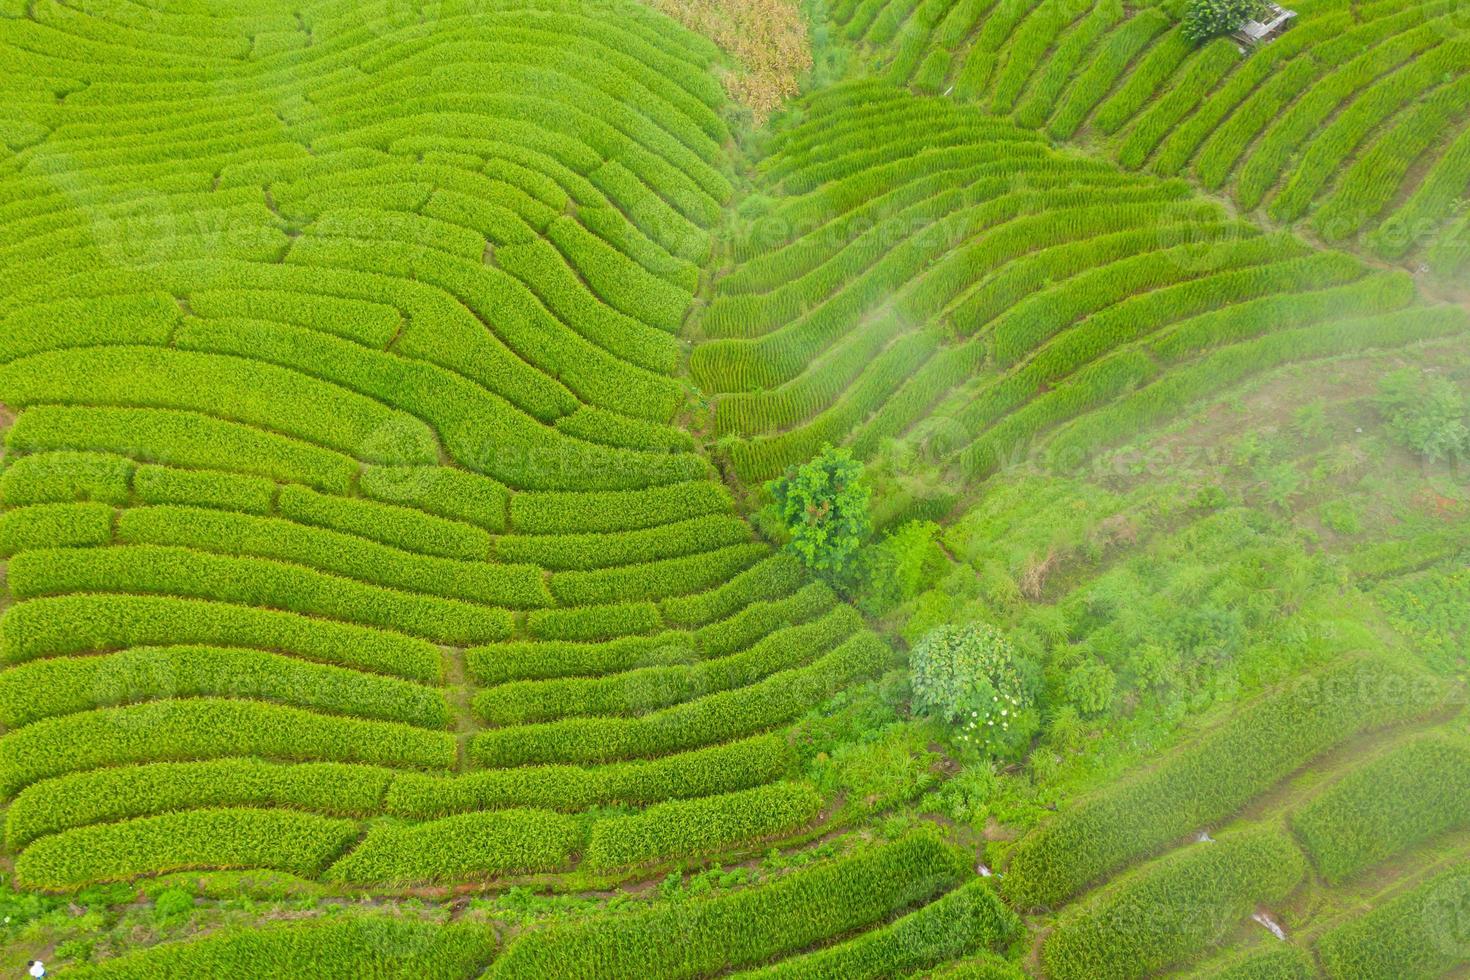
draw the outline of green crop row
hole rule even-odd
[[[8,308],[0,321],[0,362],[7,362],[52,349],[125,342],[163,345],[181,315],[177,302],[166,293],[156,290],[143,292],[100,297],[69,297]]]
[[[722,484],[707,480],[627,491],[518,493],[510,501],[510,528],[523,535],[620,532],[657,527],[696,517],[729,513],[730,493]]]
[[[6,448],[12,452],[82,451],[116,453],[183,467],[208,468],[228,459],[242,472],[277,480],[304,484],[320,490],[346,494],[360,465],[350,457],[287,437],[234,422],[186,412],[148,408],[125,408],[48,405],[33,407],[22,413],[6,434]]]
[[[6,468],[0,476],[0,502],[10,506],[81,501],[95,501],[120,505],[129,503],[132,495],[131,487],[135,465],[130,459],[102,453],[44,452],[30,455],[8,455]]]
[[[629,364],[650,372],[668,375],[677,364],[678,345],[667,331],[642,322],[599,301],[558,250],[548,241],[537,238],[523,243],[500,245],[494,249],[494,265],[521,280],[557,319],[598,347]]]
[[[1184,37],[1178,26],[1171,28],[1147,48],[1130,67],[1126,78],[1103,100],[1091,122],[1093,127],[1105,134],[1111,135],[1137,116],[1143,106],[1149,103],[1165,83],[1172,79],[1176,71],[1196,49],[1195,43]],[[1217,47],[1228,42],[1221,38],[1214,43]]]
[[[1289,815],[1291,826],[1324,879],[1333,885],[1441,833],[1470,823],[1470,742],[1457,736],[1432,735],[1413,739],[1350,772]]]
[[[1156,8],[1149,7],[1124,20],[1122,26],[1108,34],[1091,56],[1089,62],[1065,91],[1047,126],[1048,135],[1057,140],[1070,138],[1078,130],[1139,54],[1174,22],[1169,16]]]
[[[1268,940],[1248,952],[1228,958],[1223,962],[1209,964],[1189,975],[1196,980],[1312,980],[1320,975],[1311,953],[1300,946]]]
[[[749,525],[731,514],[710,514],[645,529],[599,534],[572,533],[528,536],[505,536],[495,539],[494,554],[499,561],[527,563],[551,570],[581,570],[642,564],[747,543],[753,538]]]
[[[391,629],[446,643],[475,643],[507,638],[512,630],[509,611],[375,586],[265,559],[223,556],[184,548],[144,545],[102,548],[26,551],[10,561],[8,582],[16,598],[33,598],[67,593],[110,592],[158,593],[279,609]]]
[[[327,880],[352,884],[401,884],[464,880],[468,878],[555,871],[567,865],[573,850],[580,844],[581,832],[574,818],[544,811],[510,809],[483,813],[462,814],[412,826],[386,824],[372,827],[363,842],[325,872]]]
[[[403,357],[370,351],[351,343],[290,326],[249,321],[187,320],[175,338],[178,345],[280,363],[403,408],[414,425],[380,427],[370,434],[364,457],[405,456],[392,446],[413,439],[420,418],[432,424],[449,455],[463,465],[507,484],[526,489],[619,489],[704,476],[704,462],[690,454],[645,453],[602,446],[567,437],[517,407],[520,402],[498,390],[504,379],[483,378],[484,363],[456,349],[471,343],[463,333],[484,330],[473,311],[493,322],[524,347],[539,341],[533,352],[518,350],[533,362],[555,355],[532,321],[553,318],[532,295],[513,292],[525,310],[501,310],[478,290],[482,284],[470,281],[491,270],[477,265],[440,267],[440,287],[460,297],[471,310],[468,321],[444,325],[444,341],[419,350],[416,344],[430,344],[426,332],[409,331],[396,347]],[[589,344],[570,368],[550,371],[563,382],[577,384],[581,372],[617,371],[634,375],[582,384],[576,392],[594,404],[598,402],[586,389],[620,393],[616,403],[602,406],[638,418],[665,421],[673,412],[676,395],[668,379],[617,360]],[[354,253],[347,240],[332,240],[344,263]],[[375,242],[374,247],[389,248],[389,243]]]
[[[581,641],[616,638],[631,635],[652,633],[663,625],[657,606],[651,602],[630,602],[563,609],[533,610],[526,618],[526,631],[538,638],[548,640]]]
[[[603,642],[543,641],[514,641],[494,645],[469,648],[465,653],[469,675],[484,685],[491,686],[519,680],[539,680],[576,676],[592,677],[640,668],[692,663],[698,658],[692,633],[665,631],[646,636],[624,636]]]
[[[863,632],[808,666],[776,673],[748,687],[722,692],[633,719],[581,718],[516,728],[481,732],[470,741],[470,754],[482,765],[500,767],[552,762],[587,764],[657,756],[738,738],[787,722],[853,682],[875,674],[891,661],[891,650],[874,634]]]
[[[131,647],[182,644],[259,647],[283,651],[307,659],[433,683],[439,681],[444,668],[440,650],[424,641],[381,630],[290,613],[221,603],[169,597],[86,594],[36,599],[11,606],[0,620],[0,663],[14,664],[45,657]]]
[[[773,632],[741,653],[688,665],[646,666],[609,676],[512,682],[481,691],[472,702],[476,715],[490,724],[499,726],[518,725],[574,716],[636,716],[705,695],[748,685],[776,672],[798,667],[837,645],[863,626],[862,618],[850,607],[841,604],[821,619]]]
[[[650,760],[582,768],[570,766],[522,767],[482,771],[451,777],[404,773],[395,778],[386,797],[387,812],[410,818],[434,818],[474,810],[519,807],[575,812],[606,804],[647,805],[688,797],[716,796],[774,781],[785,775],[791,765],[791,750],[781,735],[764,735]]]
[[[183,547],[221,555],[273,559],[379,586],[507,608],[533,608],[553,604],[539,569],[529,565],[503,565],[481,560],[463,561],[408,552],[342,532],[318,528],[288,520],[189,507],[157,506],[125,510],[116,523],[119,544]]]
[[[277,484],[265,478],[211,470],[190,470],[150,465],[138,466],[133,479],[133,488],[138,500],[148,504],[171,505],[188,505],[257,514],[269,513],[277,501]],[[300,488],[307,493],[314,492]]]
[[[665,598],[660,605],[664,616],[672,625],[698,627],[729,617],[756,602],[780,599],[804,586],[806,576],[799,562],[790,554],[779,552],[732,576],[726,583],[707,591]]]
[[[468,522],[492,532],[504,530],[509,495],[502,485],[484,476],[446,467],[373,467],[363,469],[359,484],[364,495],[377,501],[409,507],[450,520]],[[385,533],[383,521],[374,521],[373,528],[380,533]],[[344,517],[326,517],[321,523],[333,520],[346,521]],[[355,530],[351,526],[331,525],[343,530]],[[312,513],[325,514],[324,509],[314,508]],[[283,495],[282,508],[288,506]]]
[[[1396,122],[1345,170],[1334,192],[1312,216],[1313,225],[1322,235],[1337,236],[1351,235],[1380,215],[1405,185],[1410,168],[1451,128],[1457,110],[1470,96],[1470,75],[1464,75],[1439,89],[1400,115]],[[1401,206],[1384,220],[1368,239],[1369,246],[1383,258],[1398,258],[1417,245],[1422,231],[1453,211],[1458,189],[1470,184],[1470,135],[1464,130],[1443,152]]]
[[[679,860],[751,846],[763,840],[796,831],[816,820],[826,801],[806,783],[778,782],[717,796],[697,797],[658,803],[637,814],[610,818],[593,823],[584,856],[584,866],[590,870],[611,870],[674,857]]]
[[[567,605],[591,605],[612,603],[635,598],[657,599],[699,592],[729,581],[771,553],[769,545],[749,541],[712,551],[640,564],[584,571],[564,571],[551,573],[549,589],[556,600]]]
[[[822,940],[873,925],[891,913],[927,901],[968,877],[968,867],[963,858],[931,833],[917,833],[892,843],[859,848],[850,856],[798,870],[771,883],[715,897],[556,925],[525,934],[508,946],[486,975],[494,980],[576,975],[594,965],[601,976],[711,976],[733,967],[752,966],[777,956],[790,954]]]
[[[1271,828],[1237,832],[1214,841],[1191,844],[1127,876],[1063,915],[1041,951],[1046,973],[1057,980],[1087,980],[1098,977],[1144,977],[1199,955],[1260,905],[1278,902],[1295,889],[1306,873],[1306,861],[1288,836]]]
[[[1277,182],[1292,156],[1306,139],[1313,136],[1346,99],[1372,85],[1375,90],[1384,83],[1381,76],[1412,59],[1425,57],[1428,50],[1442,42],[1444,34],[1432,26],[1426,25],[1390,37],[1329,72],[1314,78],[1309,88],[1293,101],[1287,109],[1272,121],[1258,141],[1251,146],[1249,159],[1239,168],[1234,195],[1244,209],[1253,210]]]
[[[749,603],[733,615],[705,624],[694,631],[694,645],[702,657],[710,658],[728,655],[749,647],[774,631],[811,620],[831,609],[837,600],[832,590],[824,582],[816,581],[802,586],[793,592],[770,599],[761,599]]]
[[[188,351],[136,346],[86,348],[35,355],[0,367],[0,396],[9,404],[85,405],[98,403],[181,410],[260,427],[374,463],[425,463],[437,459],[437,441],[425,424],[348,390],[263,362]],[[373,434],[391,430],[400,436],[392,442],[375,441]]]
[[[427,980],[458,980],[475,975],[493,956],[497,944],[492,930],[479,923],[440,924],[404,917],[348,913],[295,922],[228,928],[188,942],[168,942],[132,951],[104,961],[71,968],[67,973],[81,980],[157,980],[162,977],[298,976],[305,969],[321,977],[350,977],[379,980],[412,975]]]
[[[1294,329],[1279,330],[1257,339],[1216,350],[1190,364],[1172,369],[1153,383],[1112,404],[1106,413],[1095,413],[1074,421],[1051,441],[1049,451],[1057,461],[1091,458],[1099,447],[1113,445],[1165,419],[1176,417],[1181,410],[1244,379],[1280,365],[1372,349],[1386,349],[1466,331],[1467,321],[1464,311],[1449,305],[1410,308],[1385,315],[1333,320]]]
[[[1446,78],[1461,74],[1470,66],[1470,38],[1451,40],[1414,59],[1407,67],[1375,81],[1370,89],[1337,115],[1315,135],[1289,179],[1271,202],[1267,212],[1277,221],[1290,221],[1300,217],[1330,178],[1339,171],[1346,159],[1360,148],[1362,141],[1388,119],[1444,82]],[[1359,171],[1353,175],[1358,182],[1366,181],[1369,175]],[[1391,195],[1396,187],[1385,190]]]
[[[1439,873],[1367,912],[1331,928],[1317,938],[1317,953],[1324,973],[1331,980],[1430,980],[1470,961],[1470,948],[1464,940],[1463,911],[1470,900],[1470,868],[1462,861],[1452,869]]]
[[[133,648],[109,655],[35,660],[0,673],[0,723],[12,729],[49,717],[65,715],[96,708],[167,698],[219,696],[276,702],[328,713],[399,722],[427,728],[447,728],[452,714],[442,691],[401,680],[307,662],[269,652],[240,648],[180,645]]]
[[[1392,722],[1424,715],[1440,708],[1448,694],[1441,683],[1411,667],[1384,659],[1364,658],[1337,664],[1278,688],[1243,706],[1230,718],[1143,773],[1078,801],[1020,841],[1013,851],[1002,891],[1020,907],[1052,906],[1131,861],[1239,810],[1246,802],[1322,752],[1352,736]]]
[[[287,761],[330,761],[444,770],[454,765],[456,750],[454,736],[399,724],[319,715],[298,709],[255,702],[200,698],[109,708],[40,721],[0,738],[0,794],[6,797],[40,779],[94,768],[144,762],[198,760],[240,755],[252,755]]]
[[[460,561],[484,561],[490,552],[490,535],[482,528],[456,520],[447,519],[409,507],[358,498],[324,495],[303,487],[287,486],[280,489],[278,507],[281,515],[299,522],[366,538],[410,552]],[[368,492],[368,483],[385,480],[387,469],[375,468],[367,471],[362,478],[364,492]]]
[[[315,875],[360,832],[357,822],[283,810],[220,809],[186,811],[70,830],[37,840],[14,862],[17,881],[32,888],[65,889],[96,882],[126,880],[140,875],[200,868],[266,868],[308,877]]]
[[[17,457],[8,468],[0,488],[0,502],[15,505],[91,500],[124,505],[136,500],[151,504],[178,504],[262,514],[269,513],[276,504],[277,484],[270,479],[214,470],[189,470],[157,465],[139,465],[124,457],[89,453],[48,452]],[[322,495],[300,487],[286,488],[328,500],[346,500]]]
[[[800,978],[807,980],[862,980],[910,974],[988,949],[1002,949],[1021,932],[1021,920],[1001,902],[990,883],[978,878],[891,923],[835,945],[778,962],[772,966],[739,975],[747,980],[776,980]]]
[[[1058,102],[1067,85],[1083,70],[1084,58],[1089,65],[1101,39],[1116,27],[1123,18],[1124,12],[1120,0],[1106,0],[1097,4],[1063,36],[1045,63],[1045,70],[1033,75],[1023,97],[1016,107],[1014,117],[1022,126],[1041,128],[1055,111]]]
[[[582,406],[570,415],[558,419],[555,426],[558,431],[570,437],[611,447],[674,453],[692,452],[695,447],[693,438],[686,430],[667,424],[627,416],[596,407]]]
[[[561,381],[585,402],[637,417],[661,421],[670,418],[679,398],[678,388],[667,377],[617,355],[633,343],[618,336],[621,321],[578,319],[587,336],[558,318],[526,284],[506,270],[436,252],[422,254],[413,246],[379,239],[369,243],[346,239],[302,236],[294,242],[288,261],[314,267],[370,270],[384,265],[400,267],[406,274],[433,285],[458,298],[493,327],[502,342],[548,376]],[[550,275],[558,269],[574,280],[561,295],[568,300],[592,302],[554,248],[551,255],[521,246],[519,251],[496,250],[497,266],[512,264],[521,275]],[[668,334],[645,327],[648,349],[632,348],[629,354],[666,364],[669,356]]]
[[[177,762],[112,767],[64,775],[30,785],[16,796],[6,812],[5,834],[7,845],[16,851],[37,838],[77,827],[205,807],[283,807],[319,812],[327,815],[365,818],[377,814],[395,773],[384,768],[336,763],[281,764],[246,758],[224,758],[200,762]]]
[[[824,583],[815,582],[779,599],[753,601],[729,618],[708,623],[694,631],[666,631],[649,636],[626,636],[606,642],[518,641],[468,649],[466,657],[470,675],[484,685],[491,686],[517,680],[542,680],[561,677],[594,677],[641,668],[691,664],[704,657],[723,656],[746,648],[776,630],[808,620],[830,609],[836,598]]]
[[[111,542],[114,509],[106,504],[91,502],[56,504],[37,504],[0,513],[0,558],[8,558],[22,551],[48,548],[102,546]]]
[[[309,292],[282,288],[264,287],[235,289],[200,289],[191,291],[188,298],[189,310],[193,315],[211,318],[241,318],[296,324],[314,330],[340,336],[371,348],[384,349],[404,325],[402,311],[387,303],[331,295],[320,291]]]

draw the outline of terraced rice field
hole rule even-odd
[[[843,0],[808,6],[674,3],[464,0],[430,3],[0,0],[0,563],[1,970],[42,958],[66,976],[801,977],[1442,977],[1470,965],[1460,921],[1470,856],[1470,743],[1463,716],[1470,494],[1459,450],[1420,460],[1377,391],[1406,365],[1464,395],[1470,320],[1470,22],[1450,0],[1302,3],[1296,28],[1255,51],[1183,37],[1183,3]],[[934,626],[977,621],[1012,636],[1035,707],[1035,732],[1014,758],[987,755],[916,702],[908,654]],[[813,572],[776,527],[767,485],[834,445],[867,466],[876,525],[852,577]],[[1131,462],[1204,446],[1198,467]],[[763,118],[805,64],[800,92]],[[883,568],[905,533],[923,545]]]

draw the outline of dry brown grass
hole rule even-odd
[[[708,38],[732,56],[741,68],[726,75],[724,83],[732,98],[749,107],[758,122],[798,91],[798,78],[813,65],[807,26],[794,0],[646,0],[653,7]]]

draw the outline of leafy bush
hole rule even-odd
[[[848,450],[835,448],[828,444],[808,463],[789,469],[785,476],[768,484],[780,520],[791,536],[789,546],[809,568],[838,577],[844,575],[872,526],[868,510],[871,491],[864,479],[862,468]]]
[[[1458,459],[1470,454],[1470,430],[1466,424],[1466,401],[1457,387],[1447,379],[1411,369],[1404,369],[1386,375],[1379,383],[1378,406],[1391,435],[1399,442],[1433,462]]]
[[[945,558],[936,541],[941,528],[932,521],[913,520],[907,522],[868,549],[863,560],[864,590],[859,602],[868,613],[880,615],[917,596],[932,584],[945,567]]]
[[[1197,42],[1235,31],[1247,21],[1256,18],[1265,12],[1263,0],[1190,0],[1186,10],[1182,29],[1186,38]]]
[[[977,623],[962,626],[946,625],[931,630],[910,652],[910,667],[915,707],[956,727],[959,740],[982,751],[1001,757],[1013,755],[1025,747],[1039,726],[1039,716],[1033,703],[1032,665],[1022,660],[1004,634],[988,624]]]

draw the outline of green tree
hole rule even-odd
[[[997,758],[1019,756],[1039,727],[1039,714],[1034,705],[1035,671],[1017,652],[1008,638],[999,630],[985,623],[962,625],[942,625],[929,632],[909,653],[914,708],[919,712],[940,718],[955,727],[958,741]]]
[[[1379,383],[1378,408],[1393,438],[1433,462],[1470,456],[1470,430],[1466,424],[1466,402],[1458,389],[1450,380],[1412,369],[1405,369],[1387,374]]]
[[[784,476],[767,484],[781,522],[790,535],[788,547],[802,559],[808,567],[832,577],[842,578],[851,570],[853,561],[871,528],[869,509],[871,491],[864,479],[862,467],[846,449],[839,449],[827,444],[810,462],[789,469]]]
[[[1200,42],[1235,31],[1247,21],[1264,14],[1265,6],[1262,0],[1190,0],[1184,19],[1183,30],[1185,37],[1193,41]]]

